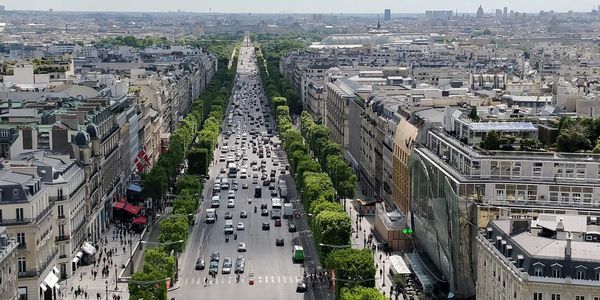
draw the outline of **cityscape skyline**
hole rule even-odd
[[[47,1],[37,0],[22,2],[24,1],[9,0],[2,3],[8,10],[24,10],[45,11],[51,9],[55,11],[95,11],[118,12],[174,12],[179,11],[203,13],[207,12],[220,13],[353,13],[378,13],[387,8],[391,9],[393,13],[422,13],[428,10],[450,10],[460,13],[474,13],[481,4],[485,13],[493,14],[495,9],[506,7],[510,10],[532,13],[542,11],[554,10],[558,12],[566,12],[570,11],[583,12],[596,8],[600,5],[600,1],[588,0],[580,1],[578,6],[574,8],[569,2],[555,0],[547,1],[519,1],[511,0],[493,4],[472,0],[463,1],[450,5],[444,1],[433,0],[401,4],[395,1],[385,0],[378,0],[367,2],[354,1],[346,3],[342,9],[337,2],[326,2],[311,0],[293,3],[270,0],[255,1],[251,3],[239,0],[231,0],[226,2],[212,1],[204,1],[200,3],[191,3],[186,0],[175,0],[167,3],[155,0],[145,1],[143,8],[134,2],[130,3],[113,0],[108,0],[101,3],[69,0],[61,1]]]

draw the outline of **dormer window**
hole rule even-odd
[[[556,263],[551,266],[552,268],[552,277],[557,278],[561,278],[562,276],[562,267],[561,265]]]
[[[575,276],[575,278],[581,280],[585,280],[586,278],[586,273],[587,269],[585,266],[581,265],[575,267],[576,271]]]
[[[13,195],[13,197],[16,201],[16,197],[17,198],[19,194],[19,190],[17,189],[13,189],[12,193]]]

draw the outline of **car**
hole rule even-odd
[[[231,219],[233,218],[233,214],[230,212],[225,212],[224,217],[224,219]]]
[[[262,230],[270,230],[270,223],[268,222],[263,222],[262,225]]]
[[[228,197],[226,197],[230,200],[234,200],[235,198],[235,191],[231,190],[228,193]]]
[[[232,262],[231,258],[227,257],[228,258],[224,258],[222,266],[222,274],[231,274]]]
[[[277,227],[281,227],[281,219],[276,219],[275,222],[275,226]]]
[[[233,183],[231,187],[231,188],[233,191],[237,191],[238,189],[238,185],[237,183]]]
[[[224,157],[226,156],[221,154],[219,157],[219,162],[225,162],[226,158]]]
[[[241,256],[238,256],[235,263],[235,267],[234,272],[237,274],[244,273],[245,269],[245,261],[244,257],[240,255]]]
[[[235,206],[235,201],[233,199],[229,199],[228,202],[227,207],[230,208],[234,208]]]
[[[274,182],[269,182],[269,190],[273,190],[275,189],[275,185]]]
[[[261,207],[260,205],[261,211],[263,209],[267,209],[268,208],[266,203],[261,203]]]
[[[209,274],[218,274],[218,261],[211,261],[210,263],[209,270]]]
[[[220,259],[220,253],[217,251],[213,251],[211,255],[211,262],[214,261],[216,261],[218,263]]]
[[[247,218],[247,212],[245,211],[241,211],[240,214],[240,218]]]
[[[273,160],[273,164],[272,162],[273,166],[278,166],[279,164],[280,163],[276,160]]]
[[[243,183],[245,184],[242,184],[242,189],[248,189],[249,185],[247,183]]]
[[[236,226],[237,230],[238,230],[240,231],[245,229],[243,222],[238,222],[237,227]]]
[[[269,186],[271,182],[269,181],[271,180],[264,180],[262,185],[265,186]]]
[[[273,189],[270,191],[270,195],[273,197],[277,197],[277,190]]]
[[[306,292],[307,288],[305,283],[303,282],[305,281],[298,281],[297,283],[296,292],[301,293],[302,293]]]
[[[195,269],[196,270],[204,270],[205,268],[205,262],[203,258],[199,258],[196,260]]]
[[[275,242],[276,246],[284,246],[284,239],[282,238],[277,238]]]
[[[220,171],[221,174],[225,174],[227,172],[226,168],[221,168]]]
[[[253,178],[252,183],[253,184],[258,184],[258,178]]]
[[[291,232],[296,232],[296,226],[293,222],[289,222],[288,227],[288,231]]]
[[[247,247],[245,242],[240,242],[238,245],[237,252],[245,252],[247,251]]]
[[[261,216],[267,216],[269,215],[268,210],[269,209],[262,209],[261,212]]]

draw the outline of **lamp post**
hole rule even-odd
[[[132,251],[133,239],[131,243],[129,243],[130,258],[131,274],[132,275],[134,274],[134,270],[133,253]]]
[[[385,281],[386,274],[385,265],[385,259],[383,262],[383,266],[382,281],[383,279],[382,287],[385,287],[386,286]]]
[[[106,280],[105,283],[105,300],[108,300],[108,280]]]
[[[115,266],[115,286],[114,290],[117,291],[118,291],[118,268],[119,267]]]

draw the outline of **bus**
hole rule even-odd
[[[273,219],[280,219],[282,216],[282,204],[281,199],[277,198],[273,198],[272,200],[271,217]]]

